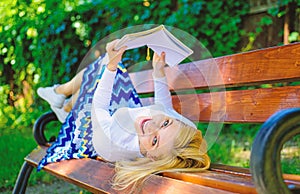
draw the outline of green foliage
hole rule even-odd
[[[298,0],[281,0],[277,2],[277,6],[275,7],[273,7],[268,10],[268,13],[273,16],[279,17],[279,18],[285,15],[286,14],[286,10],[284,9],[283,8],[289,4],[294,3],[298,5],[296,6],[300,6],[300,1]]]
[[[287,14],[287,6],[291,4],[297,5],[296,6],[296,12],[300,13],[300,1],[298,0],[279,0],[278,2],[277,0],[277,5],[268,9],[267,11],[268,15],[263,16],[259,22],[257,22],[256,27],[254,31],[248,32],[241,30],[241,35],[244,36],[248,37],[248,43],[245,47],[241,49],[243,52],[248,51],[253,49],[253,46],[254,42],[258,36],[262,33],[263,33],[265,27],[272,25],[275,18],[281,18]],[[295,31],[296,32],[291,32],[288,39],[290,43],[299,41],[300,39],[299,32]]]
[[[111,0],[107,1],[80,1],[56,0],[46,1],[42,0],[28,1],[15,1],[4,0],[1,7],[0,48],[0,60],[2,65],[0,69],[1,95],[1,107],[10,106],[11,111],[0,111],[0,116],[6,116],[4,124],[15,125],[16,116],[25,113],[23,120],[24,126],[30,126],[32,122],[31,112],[44,110],[39,99],[35,99],[35,92],[38,87],[68,81],[76,72],[81,61],[91,47],[109,34],[126,27],[144,24],[163,24],[176,27],[191,34],[203,43],[211,52],[215,56],[233,53],[240,38],[239,31],[242,16],[247,13],[248,5],[239,0],[219,1],[207,2],[203,0],[190,2],[185,0],[171,1],[167,0],[161,1],[138,1],[134,0],[124,1]],[[136,51],[132,58],[137,61],[141,54]]]

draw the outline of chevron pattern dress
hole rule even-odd
[[[91,111],[93,95],[100,80],[104,69],[102,62],[103,57],[99,57],[96,61],[90,64],[85,70],[79,96],[72,110],[67,117],[61,128],[58,136],[56,140],[48,149],[46,154],[39,164],[37,170],[41,170],[46,165],[53,162],[57,162],[70,159],[91,158],[95,158],[97,155],[92,144],[92,132]],[[125,107],[141,107],[142,105],[128,74],[124,66],[120,62],[119,64],[114,83],[112,96],[109,109],[111,116],[118,108]]]

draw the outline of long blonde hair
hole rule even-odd
[[[209,168],[210,163],[210,159],[207,154],[206,142],[202,137],[201,131],[182,123],[183,126],[179,133],[177,134],[174,145],[174,149],[169,153],[163,157],[159,158],[154,161],[147,157],[143,158],[138,158],[133,161],[122,161],[116,162],[115,171],[116,171],[115,175],[113,179],[112,185],[114,189],[121,190],[131,187],[132,191],[138,184],[142,184],[145,180],[150,174],[157,174],[162,172],[166,172],[181,171],[190,172],[201,171]]]

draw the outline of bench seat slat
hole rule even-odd
[[[300,43],[285,45],[286,46],[267,48],[249,52],[236,54],[215,58],[215,63],[220,70],[222,76],[222,80],[215,78],[216,76],[214,69],[216,65],[212,65],[212,60],[203,60],[179,65],[177,70],[166,67],[166,72],[170,86],[170,89],[178,90],[182,89],[199,88],[205,88],[215,86],[224,85],[227,87],[232,87],[244,85],[255,85],[264,83],[268,83],[299,80],[300,70]],[[138,93],[149,93],[153,92],[153,86],[151,81],[152,77],[152,70],[130,73],[130,76],[136,88]],[[178,76],[178,72],[182,72],[183,76]]]
[[[240,176],[251,177],[251,174],[249,169],[247,168],[238,167],[234,166],[230,166],[221,164],[212,164],[210,168],[210,170],[218,172],[222,172],[223,173],[239,175]],[[296,185],[300,187],[300,175],[288,174],[284,174],[282,175],[284,180],[287,184],[292,184]]]
[[[264,122],[273,114],[277,111],[282,109],[296,107],[300,107],[300,86],[285,86],[287,87],[269,88],[265,88],[249,90],[244,90],[226,91],[226,93],[220,93],[222,92],[198,94],[198,99],[196,98],[196,94],[173,96],[173,102],[175,110],[194,121],[206,122],[213,121],[220,121],[212,117],[211,118],[213,108],[218,111],[222,105],[219,101],[223,101],[222,97],[226,96],[226,113],[224,118],[224,122],[229,123],[260,123]],[[146,105],[153,103],[153,98],[142,98],[142,103]],[[187,107],[183,111],[182,107]]]
[[[202,185],[221,189],[239,193],[251,193],[255,194],[257,193],[251,180],[251,177],[241,176],[223,173],[218,172],[214,171],[208,171],[204,173],[164,173],[164,176],[177,179]]]
[[[44,167],[44,170],[66,181],[79,186],[91,192],[96,193],[124,193],[124,191],[117,192],[110,187],[110,182],[112,177],[114,173],[114,167],[112,164],[100,161],[86,158],[88,159],[76,159],[58,162],[59,163],[51,163]],[[153,175],[146,181],[142,188],[141,193],[170,193],[174,194],[189,193],[228,194],[232,192],[209,187],[200,185],[160,176],[156,175]],[[36,166],[40,160],[46,152],[47,147],[38,147],[24,159],[31,165]]]
[[[248,168],[237,167],[219,164],[212,164],[209,171],[202,173],[187,173],[169,172],[163,173],[163,175],[169,177],[198,184],[211,187],[230,191],[240,193],[257,193],[257,192],[253,183],[250,171]],[[288,185],[297,185],[297,187],[300,187],[300,175],[283,174],[284,181]]]

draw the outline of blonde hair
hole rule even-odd
[[[168,153],[162,157],[159,158],[154,161],[147,157],[143,158],[138,158],[133,161],[120,161],[116,163],[115,170],[116,172],[113,181],[112,185],[114,189],[121,190],[131,187],[131,192],[138,184],[142,184],[148,176],[148,175],[161,173],[162,172],[175,172],[173,171],[190,172],[201,171],[209,168],[210,163],[210,159],[207,154],[206,142],[202,137],[201,131],[182,123],[183,126],[180,131],[177,135],[175,140],[174,147],[170,154]]]

